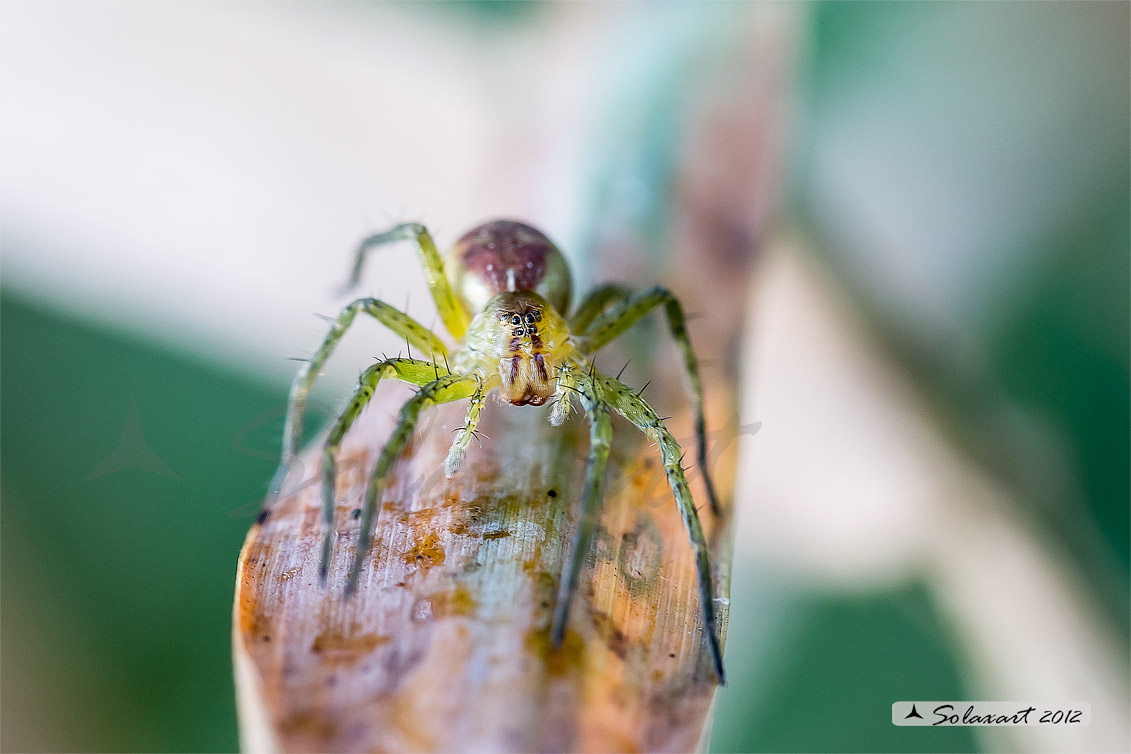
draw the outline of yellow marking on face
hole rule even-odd
[[[456,357],[470,360],[483,376],[494,373],[498,379],[503,398],[514,405],[542,405],[556,392],[556,365],[572,353],[567,323],[541,295],[528,291],[497,293],[471,323],[466,343],[466,354],[460,353]]]

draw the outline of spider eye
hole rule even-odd
[[[528,324],[533,324],[535,320],[535,316],[534,313],[527,313],[525,316],[525,322]]]
[[[517,325],[521,324],[522,320],[520,316],[516,314],[511,319],[511,323]]]

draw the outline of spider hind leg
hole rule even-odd
[[[680,511],[689,537],[695,560],[705,634],[714,668],[720,685],[725,684],[721,645],[715,609],[712,573],[707,542],[691,494],[685,471],[682,465],[683,453],[677,441],[653,408],[625,384],[611,377],[598,375],[597,380],[605,397],[612,409],[639,428],[643,433],[658,444],[668,482]]]
[[[580,304],[570,319],[571,330],[576,334],[581,335],[586,334],[590,326],[597,317],[604,313],[613,304],[623,302],[631,297],[631,291],[626,287],[615,284],[602,286],[590,292]]]
[[[367,237],[361,241],[355,253],[355,259],[349,280],[344,287],[348,291],[358,284],[367,254],[378,247],[399,241],[414,241],[417,249],[426,280],[441,320],[453,338],[460,339],[466,334],[468,318],[456,297],[445,270],[444,264],[432,236],[423,225],[416,223],[404,223],[384,232]]]

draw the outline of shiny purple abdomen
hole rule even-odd
[[[512,290],[534,290],[546,275],[548,256],[558,253],[556,247],[538,230],[521,222],[502,220],[496,220],[479,226],[466,234],[457,241],[456,248],[461,262],[469,272],[480,278],[496,293]]]
[[[560,251],[542,232],[525,223],[509,220],[495,220],[477,226],[459,239],[452,250],[457,271],[456,286],[472,309],[477,309],[483,304],[475,289],[479,288],[490,295],[512,291],[533,291],[539,293],[562,312],[568,306],[570,282],[569,270]],[[474,279],[477,284],[469,284],[468,278]]]

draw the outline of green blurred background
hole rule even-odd
[[[292,357],[310,350],[322,325],[279,321],[241,304],[251,287],[283,290],[276,307],[305,317],[323,302],[288,298],[307,270],[326,269],[310,286],[321,296],[341,274],[351,240],[382,222],[367,211],[459,218],[475,203],[434,211],[425,202],[459,203],[465,174],[521,184],[532,174],[494,161],[518,134],[516,161],[537,164],[546,188],[532,200],[576,247],[582,265],[611,222],[662,246],[686,115],[699,89],[727,85],[726,56],[751,45],[777,45],[786,85],[770,94],[736,89],[730,96],[779,107],[784,133],[767,142],[781,152],[767,237],[788,229],[834,278],[892,364],[921,392],[938,432],[1017,501],[1019,516],[1047,534],[1115,634],[1126,663],[1129,571],[1129,186],[1129,19],[1127,3],[839,3],[775,7],[790,35],[742,35],[750,5],[558,6],[468,3],[455,5],[181,6],[87,5],[75,20],[44,4],[7,4],[3,32],[4,155],[3,279],[0,283],[0,502],[2,506],[2,748],[7,751],[232,751],[238,747],[230,654],[230,613],[236,555],[273,468]],[[893,700],[975,698],[970,672],[933,592],[918,576],[870,589],[843,589],[739,557],[727,651],[732,684],[720,694],[711,746],[716,751],[977,751],[995,747],[970,729],[893,728],[888,717]],[[357,142],[370,185],[332,174],[352,157],[329,151],[353,132],[319,132],[318,125],[367,115],[359,101],[373,99],[381,123],[407,119],[406,110],[380,107],[382,93],[350,94],[350,82],[317,79],[358,67],[369,36],[396,40],[401,67],[377,72],[397,104],[420,99],[410,117],[437,120],[442,146],[423,133],[409,150],[430,178],[405,189],[378,170],[411,179],[382,132]],[[176,155],[179,141],[244,155],[261,147],[252,115],[229,121],[209,111],[257,107],[260,100],[326,112],[326,121],[279,125],[273,174],[247,178],[245,163],[218,161],[200,188]],[[80,21],[92,22],[122,70],[141,70],[163,55],[172,59],[147,86],[107,79],[92,93],[72,69],[101,46],[75,47]],[[255,33],[313,40],[307,52],[342,58],[307,70],[299,57],[283,68],[265,45],[240,46]],[[328,196],[310,211],[335,237],[287,224],[302,191],[251,191],[294,180]],[[439,90],[445,54],[475,60],[487,85]],[[595,85],[580,112],[530,104],[570,80]],[[591,125],[562,152],[521,135],[557,122]],[[196,65],[223,79],[230,64],[248,88],[220,96],[193,82]],[[115,234],[114,226],[157,221],[164,205],[177,205],[177,217],[147,234]],[[607,201],[626,174],[644,188],[632,202]],[[113,139],[117,125],[128,135],[162,132],[132,153]],[[192,120],[161,114],[177,96],[192,104]],[[610,65],[603,87],[569,70],[574,55],[578,72]],[[537,68],[543,38],[566,67]],[[172,26],[187,28],[184,47],[165,48],[160,42]],[[301,263],[280,246],[321,250]],[[122,181],[152,199],[153,207],[132,200]],[[464,164],[459,150],[497,149]],[[239,257],[235,244],[259,247],[259,256]],[[497,116],[459,120],[458,108]],[[413,125],[388,127],[407,140]],[[344,375],[325,400],[344,394]],[[137,256],[116,252],[132,240]],[[109,146],[104,162],[86,158]]]

